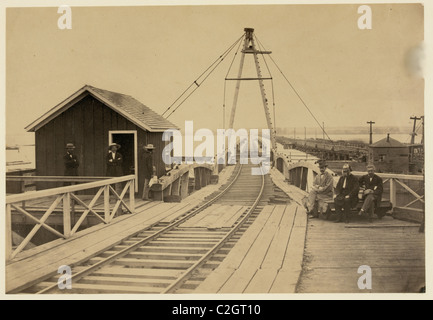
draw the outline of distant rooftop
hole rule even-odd
[[[403,148],[408,146],[404,144],[397,140],[390,137],[390,134],[388,134],[386,138],[380,140],[370,146],[370,147],[377,148]]]

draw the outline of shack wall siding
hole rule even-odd
[[[162,160],[162,151],[165,145],[162,139],[162,133],[150,133],[140,128],[98,100],[88,95],[52,120],[47,123],[37,130],[35,135],[36,153],[36,164],[37,174],[42,176],[57,175],[64,175],[63,156],[66,152],[65,147],[67,143],[73,143],[76,147],[75,152],[80,162],[78,172],[79,176],[105,176],[106,170],[105,157],[108,151],[109,131],[122,130],[137,130],[138,174],[139,195],[142,191],[144,182],[144,176],[142,159],[145,145],[151,143],[155,146],[154,157],[154,163],[156,167],[158,176],[165,174],[165,165]],[[41,184],[40,188],[47,186]]]

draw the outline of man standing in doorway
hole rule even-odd
[[[122,156],[118,151],[119,150],[121,146],[119,144],[115,143],[111,143],[109,146],[109,150],[106,159],[107,168],[106,175],[108,176],[115,177],[119,177],[123,175],[122,165],[123,161],[123,157]],[[115,186],[116,193],[120,195],[122,191],[122,187],[121,183],[116,183]]]
[[[154,174],[153,169],[153,150],[156,148],[152,145],[154,144],[149,144],[145,146],[144,147],[144,151],[145,150],[143,158],[144,166],[144,186],[142,198],[144,200],[149,200],[149,183],[152,178]]]

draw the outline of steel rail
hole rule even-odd
[[[186,279],[188,277],[198,268],[204,263],[224,245],[238,230],[247,220],[256,208],[262,196],[265,186],[265,182],[262,167],[260,167],[262,174],[261,176],[262,178],[260,191],[253,204],[238,224],[229,232],[216,244],[203,256],[195,263],[189,268],[177,279],[161,293],[171,293],[180,286],[181,286]]]
[[[108,264],[117,259],[121,258],[137,248],[151,241],[174,228],[185,221],[194,216],[209,206],[223,196],[231,187],[235,183],[239,176],[242,168],[242,164],[238,164],[239,168],[233,180],[221,191],[215,196],[211,199],[200,205],[192,211],[184,216],[180,219],[174,222],[159,230],[153,234],[135,243],[120,251],[115,253],[104,259],[84,269],[77,273],[73,274],[70,278],[71,282],[73,280],[78,281],[88,275],[107,264]],[[58,283],[56,283],[39,291],[34,294],[42,294],[47,293],[58,288]],[[158,222],[134,234],[136,235],[155,226]]]

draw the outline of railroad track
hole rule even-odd
[[[268,200],[261,200],[265,190],[265,186],[270,185],[269,178],[261,175],[255,176],[250,175],[252,165],[238,165],[233,176],[218,192],[207,197],[204,202],[170,224],[158,223],[136,234],[83,263],[72,267],[72,275],[71,279],[72,289],[68,290],[58,290],[58,283],[59,275],[55,275],[24,290],[20,293],[34,293],[39,294],[52,293],[59,294],[84,293],[88,294],[97,293],[185,293],[192,292],[209,273],[216,268],[266,204]],[[216,229],[202,228],[184,228],[184,223],[213,204],[229,204],[246,206],[245,210],[239,217],[233,227]]]

